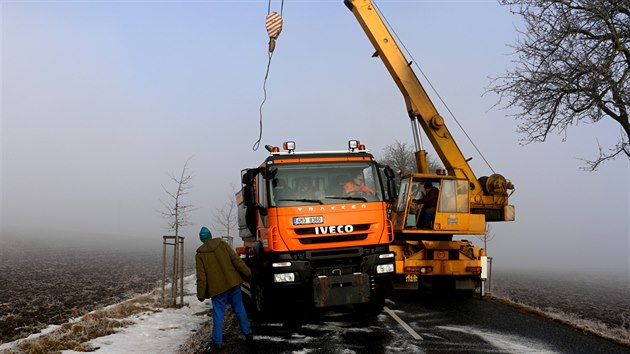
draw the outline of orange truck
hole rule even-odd
[[[241,174],[242,188],[237,194],[239,234],[245,245],[236,249],[253,273],[251,282],[244,284],[243,291],[251,298],[254,312],[263,315],[273,308],[304,308],[319,309],[350,305],[365,313],[379,314],[384,306],[385,293],[395,272],[395,256],[388,248],[393,239],[393,226],[387,215],[387,200],[395,197],[396,189],[393,171],[387,167],[380,167],[371,155],[358,140],[350,140],[347,150],[297,152],[294,141],[283,143],[283,152],[279,147],[265,146],[270,153],[259,167],[244,169]]]

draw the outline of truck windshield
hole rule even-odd
[[[276,165],[277,172],[269,182],[270,206],[289,206],[321,204],[335,204],[357,202],[383,201],[383,194],[382,183],[375,163],[363,162],[343,162],[331,163],[301,163],[282,165]]]

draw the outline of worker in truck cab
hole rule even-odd
[[[424,187],[424,195],[422,198],[413,200],[417,203],[422,204],[422,208],[420,212],[419,220],[420,224],[420,228],[432,228],[436,210],[439,194],[439,190],[433,186],[432,182],[425,182]]]
[[[354,197],[375,196],[376,194],[374,190],[370,188],[365,185],[365,181],[362,172],[358,172],[352,180],[344,184],[344,196]]]

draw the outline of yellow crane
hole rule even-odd
[[[484,235],[486,231],[486,222],[511,221],[515,219],[514,206],[509,204],[508,198],[514,190],[514,185],[499,173],[477,178],[445,124],[444,119],[438,112],[399,46],[372,2],[368,0],[344,0],[345,4],[353,13],[376,50],[375,55],[380,57],[403,95],[411,123],[416,152],[417,172],[402,177],[396,203],[392,207],[391,219],[394,226],[394,240],[389,249],[396,253],[396,275],[394,285],[396,289],[416,289],[425,285],[429,287],[462,290],[471,294],[486,277],[487,261],[485,249],[477,247],[467,240],[455,240],[453,236],[470,235]],[[425,133],[438,155],[445,168],[429,172],[426,152],[421,145],[421,130]]]

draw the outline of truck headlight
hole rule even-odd
[[[387,273],[391,273],[395,271],[395,268],[393,263],[387,263],[389,264],[385,264],[377,265],[376,269],[376,273],[379,274]]]
[[[277,283],[290,282],[294,282],[295,280],[295,274],[293,273],[277,273],[279,274],[274,274],[274,282]]]

